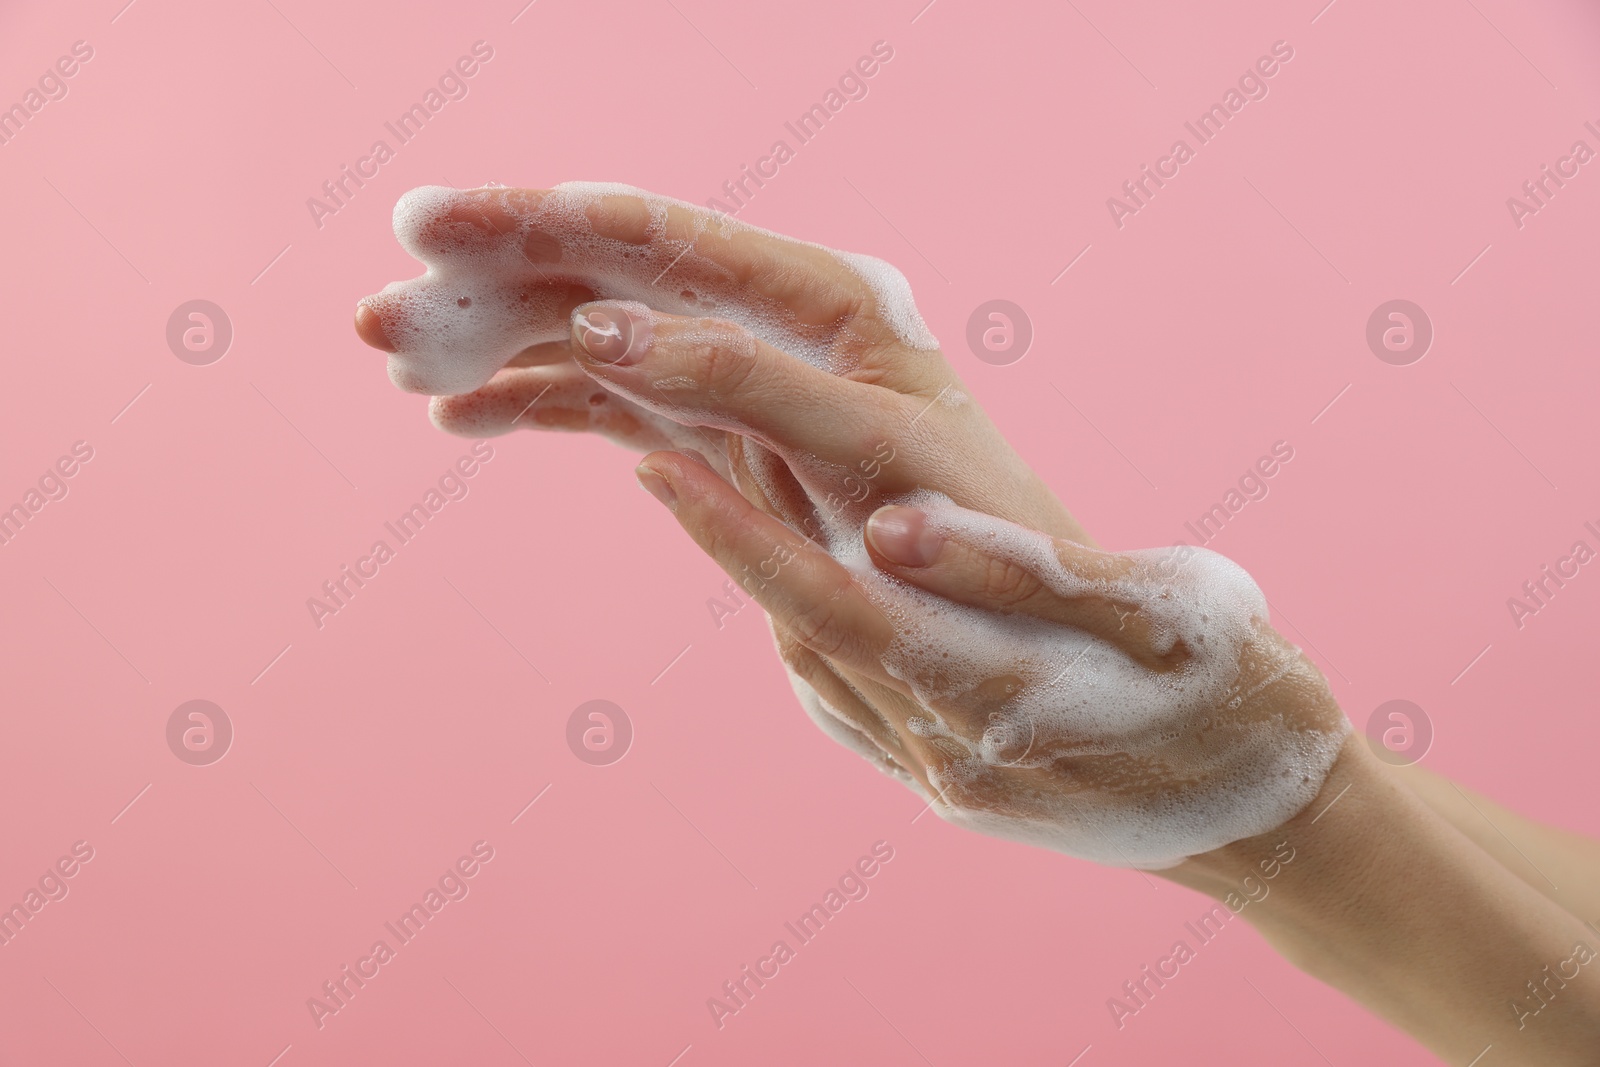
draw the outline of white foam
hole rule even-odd
[[[853,273],[873,296],[878,316],[908,348],[934,351],[939,346],[917,310],[908,281],[896,268],[878,259],[793,240],[727,216],[717,217],[696,206],[616,183],[567,182],[537,200],[515,190],[457,190],[447,187],[420,187],[402,195],[393,212],[394,233],[404,248],[427,267],[421,276],[392,284],[363,302],[383,319],[392,347],[389,376],[401,389],[436,394],[464,394],[481,386],[523,348],[569,335],[562,302],[567,294],[545,283],[583,285],[599,299],[634,300],[675,315],[712,315],[738,323],[759,338],[835,374],[850,368],[847,359],[818,330],[797,330],[791,315],[774,300],[754,298],[724,267],[694,249],[695,239],[709,230],[729,239],[740,233],[760,234],[827,253]],[[585,211],[604,198],[619,194],[643,199],[650,218],[646,244],[596,236]],[[689,235],[667,236],[668,211],[674,207],[690,213],[695,221]],[[559,259],[524,251],[536,234],[545,250],[559,248]]]
[[[1133,608],[1150,628],[1150,643],[1157,656],[1183,650],[1175,669],[1155,670],[1109,641],[1078,628],[1017,614],[998,614],[952,602],[885,575],[870,561],[859,527],[841,523],[829,531],[828,546],[896,626],[897,638],[883,659],[886,670],[909,687],[926,713],[907,722],[910,730],[951,757],[929,780],[940,795],[933,805],[942,817],[992,835],[1017,839],[1110,865],[1155,869],[1281,825],[1314,799],[1349,729],[1342,717],[1326,729],[1307,729],[1272,712],[1260,717],[1251,699],[1269,684],[1291,673],[1315,673],[1297,652],[1254,667],[1252,690],[1241,690],[1241,662],[1265,645],[1255,639],[1268,620],[1267,602],[1247,573],[1230,560],[1206,549],[1166,548],[1118,554],[1131,564],[1125,573],[1083,578],[1063,567],[1049,537],[996,518],[961,509],[939,494],[924,491],[892,502],[925,510],[932,528],[1023,567],[1064,598],[1090,596]],[[978,687],[1009,675],[1020,682],[1002,703]],[[1083,769],[1085,780],[1073,782],[1073,766]],[[969,723],[986,718],[980,732]]]

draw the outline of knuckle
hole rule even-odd
[[[695,377],[714,394],[731,394],[739,392],[747,385],[756,366],[754,339],[741,330],[733,327],[717,328],[712,336],[693,341],[690,355],[696,370]]]
[[[843,650],[845,642],[839,630],[836,614],[831,605],[820,603],[805,606],[788,620],[788,624],[800,642],[820,655],[832,656]]]
[[[780,657],[789,669],[806,684],[820,693],[839,681],[817,651],[805,643],[789,626],[775,623],[773,628]]]
[[[1002,607],[1015,608],[1037,596],[1042,588],[1042,583],[1022,565],[1010,560],[988,557],[982,562],[979,576],[979,592],[987,600]]]
[[[801,643],[823,657],[834,658],[842,655],[852,646],[853,640],[844,626],[840,622],[836,603],[830,598],[809,603],[803,606],[787,620],[786,624]]]

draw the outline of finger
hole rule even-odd
[[[673,452],[654,452],[636,469],[640,483],[672,511],[685,530],[777,623],[818,654],[887,681],[880,657],[896,637],[891,623],[854,582],[848,571],[824,551],[774,518],[761,512],[710,468],[685,455]]]
[[[560,358],[570,358],[567,325],[571,309],[595,297],[589,287],[562,283],[546,283],[518,288],[513,294],[517,303],[525,306],[516,311],[527,319],[525,324],[528,335],[544,339],[529,341],[525,348],[508,359],[507,364],[557,361],[556,351],[549,351],[551,341],[559,345]],[[397,354],[397,346],[390,336],[391,331],[403,337],[411,329],[410,320],[416,309],[407,302],[404,287],[413,283],[397,283],[380,293],[364,298],[357,306],[354,321],[357,336],[369,346],[390,354]],[[457,296],[458,306],[464,309],[471,306],[471,298],[464,293]],[[464,296],[469,304],[458,304]]]
[[[929,781],[929,767],[944,776],[952,765],[971,759],[976,747],[942,735],[913,731],[907,724],[914,718],[927,719],[928,710],[895,688],[871,676],[832,663],[810,651],[774,623],[773,630],[782,657],[792,670],[813,687],[851,727],[862,733],[931,794],[937,791]],[[1007,690],[989,682],[978,687],[984,692],[971,694],[974,707],[940,706],[939,716],[964,736],[976,738],[985,732],[992,710],[1020,688],[1020,679],[1011,679],[1016,684]],[[1023,736],[1010,745],[998,745],[1001,758],[1026,757],[1034,746],[1032,736]]]
[[[633,190],[600,197],[584,209],[595,233],[630,243],[668,249],[672,258],[650,279],[650,294],[632,294],[632,298],[666,311],[687,314],[710,312],[756,329],[779,321],[804,359],[833,373],[849,373],[897,391],[931,396],[957,381],[918,310],[907,278],[891,264],[867,255],[837,251],[762,229],[700,206]],[[673,293],[687,300],[682,307],[669,302]],[[618,290],[603,295],[625,299],[631,294]]]
[[[599,301],[579,307],[573,317],[571,345],[578,363],[613,390],[680,423],[713,427],[750,438],[780,456],[809,496],[810,515],[784,517],[813,535],[840,518],[851,524],[863,523],[877,500],[936,484],[957,501],[1052,499],[970,400],[944,386],[925,396],[907,394],[860,379],[830,374],[769,344],[739,324],[716,318],[675,316],[632,301]],[[981,454],[1002,457],[994,464],[964,464],[950,440],[966,441]],[[1052,523],[1049,507],[1005,516],[1035,524]]]
[[[464,394],[482,385],[497,371],[515,360],[553,356],[551,350],[536,346],[568,339],[571,310],[595,297],[595,291],[583,281],[554,280],[513,272],[500,274],[432,267],[421,277],[393,283],[358,303],[355,319],[356,334],[367,344],[389,354],[388,369],[391,382],[405,391],[435,395]]]
[[[996,723],[992,712],[1021,686],[1021,679],[994,679],[969,695],[968,706],[940,704],[938,718],[954,730],[912,730],[906,725],[914,718],[927,721],[928,710],[910,698],[873,679],[843,668],[835,668],[837,674],[868,708],[896,727],[896,761],[911,768],[911,777],[923,787],[926,796],[960,800],[962,804],[973,803],[984,796],[983,774],[973,778],[969,772],[975,760],[1025,774],[1037,766],[1050,769],[1036,779],[1039,786],[1050,786],[1050,774],[1061,775],[1062,762],[1076,753],[1066,740],[1038,738],[1032,724]],[[1010,801],[1015,804],[1015,781],[1012,781]]]
[[[1032,617],[1078,628],[1110,642],[1148,666],[1166,670],[1185,658],[1190,651],[1166,639],[1169,628],[1158,624],[1146,610],[1152,593],[1141,563],[1130,556],[1104,552],[963,509],[942,507],[936,515],[915,507],[891,506],[875,510],[866,525],[866,545],[878,568],[945,598],[987,610]]]
[[[454,435],[471,438],[496,436],[520,429],[595,433],[638,453],[667,448],[694,447],[725,463],[721,449],[703,433],[680,425],[606,390],[573,364],[504,369],[483,387],[468,394],[432,397],[429,408],[430,418],[438,428]]]
[[[729,479],[752,504],[810,539],[825,541],[828,535],[827,515],[812,498],[785,460],[765,446],[741,434],[724,432]],[[831,513],[839,509],[830,506]]]
[[[868,699],[825,660],[782,627],[772,624],[774,639],[798,697],[810,717],[832,738],[857,752],[886,772],[906,780],[926,782],[921,776],[919,761],[905,749],[899,733]]]
[[[408,192],[397,207],[397,236],[409,253],[424,261],[440,257],[497,255],[546,277],[610,276],[615,284],[645,287],[697,303],[736,288],[781,305],[801,323],[829,327],[857,312],[874,295],[861,270],[827,249],[763,230],[711,209],[620,184],[569,182],[547,189],[453,189],[429,186]]]
[[[875,297],[861,269],[836,252],[743,223],[722,212],[624,187],[608,187],[616,190],[586,202],[583,211],[596,235],[638,246],[655,245],[671,256],[652,278],[651,287],[665,284],[719,304],[728,289],[737,289],[783,308],[801,325],[833,328],[842,321],[874,308]]]
[[[546,429],[596,433],[605,428],[626,435],[642,433],[647,425],[633,413],[646,414],[623,398],[609,394],[573,364],[505,369],[497,374],[488,384],[468,394],[433,396],[429,406],[430,419],[442,430],[463,437],[492,437],[519,429]]]
[[[572,318],[572,346],[579,364],[597,379],[646,407],[682,421],[748,435],[789,460],[851,465],[871,454],[878,443],[911,420],[913,402],[899,394],[829,374],[766,343],[738,324],[720,319],[669,315],[635,302],[603,301],[580,306]]]
[[[570,183],[548,190],[416,188],[395,205],[395,233],[402,246],[430,268],[422,277],[395,283],[363,302],[356,329],[366,342],[392,354],[391,378],[412,391],[462,392],[481,384],[517,350],[545,338],[524,331],[527,310],[545,314],[538,294],[578,283],[612,298],[637,299],[678,313],[710,310],[751,324],[779,322],[820,366],[852,366],[880,348],[900,346],[931,351],[939,347],[915,308],[908,282],[894,267],[870,257],[836,252],[749,226],[719,212],[622,186]],[[465,296],[476,302],[481,311],[463,317],[451,306]]]
[[[520,238],[524,218],[536,210],[545,193],[539,190],[493,189],[472,190],[452,195],[441,188],[424,188],[408,194],[397,204],[395,230],[397,239],[412,256],[431,266],[437,261],[492,260],[505,259],[508,251],[514,252],[510,273],[523,281],[537,280],[546,284],[556,280],[549,270],[559,258],[559,249],[552,249],[547,239]],[[356,332],[367,345],[393,354],[397,351],[395,336],[405,340],[414,329],[415,293],[428,285],[432,269],[424,277],[394,284],[358,303],[355,320]]]
[[[740,434],[724,433],[731,481],[756,507],[806,536],[816,538],[821,531],[821,525],[810,497],[783,459],[764,446]]]

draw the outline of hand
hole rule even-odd
[[[784,656],[815,695],[810,711],[832,733],[927,792],[940,815],[986,833],[1020,839],[1108,864],[1157,868],[1283,824],[1314,798],[1349,728],[1316,668],[1266,624],[1261,594],[1242,570],[1214,552],[1178,549],[1111,555],[925,497],[919,507],[889,506],[876,511],[865,529],[866,558],[839,560],[750,504],[707,466],[687,455],[652,453],[640,468],[641,482],[670,507],[689,535],[770,612]]]
[[[652,457],[658,481],[689,465],[709,479],[684,484],[701,495],[691,531],[767,609],[802,703],[829,732],[926,792],[942,815],[1110,863],[1158,867],[1286,820],[1315,794],[1345,725],[1313,668],[1265,624],[1265,604],[1245,574],[1212,553],[1104,555],[1003,440],[927,337],[903,278],[887,265],[768,234],[693,207],[611,187],[563,186],[547,192],[415,190],[396,208],[396,233],[430,271],[362,302],[357,331],[391,356],[391,378],[408,389],[478,389],[434,401],[434,421],[459,432],[504,432],[542,404],[534,426],[594,428],[642,448],[698,434],[711,460]],[[967,589],[945,563],[898,574],[880,552],[869,562],[861,529],[878,504],[938,492],[947,550],[972,541],[980,513],[1009,539],[1056,535],[1054,573],[1038,559],[989,559],[997,574],[1056,584],[1012,607],[990,577]],[[956,584],[930,590],[970,607],[953,613],[884,574],[911,581],[944,575]],[[715,476],[726,469],[744,496]],[[959,624],[929,624],[940,611]],[[712,513],[741,525],[719,528]]]
[[[1087,534],[1009,446],[964,390],[921,321],[904,278],[888,264],[768,233],[704,209],[623,187],[568,183],[551,190],[422,188],[403,196],[394,213],[397,238],[428,270],[360,302],[356,331],[369,344],[389,353],[389,376],[401,389],[435,394],[430,415],[442,429],[465,436],[489,436],[520,428],[593,431],[640,452],[693,446],[773,514],[816,537],[837,516],[860,522],[873,501],[929,486],[970,507],[1090,544]],[[573,318],[626,320],[618,300],[640,301],[630,306],[656,328],[656,355],[647,366],[623,368],[576,347]]]

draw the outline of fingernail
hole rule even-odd
[[[577,315],[573,321],[580,345],[589,356],[605,365],[624,366],[639,362],[649,342],[649,324],[619,310],[614,313],[591,311]]]
[[[386,334],[380,316],[364,303],[359,303],[355,313],[355,329],[359,337],[370,346],[381,351],[392,353],[397,350]]]
[[[679,451],[707,469],[715,472],[715,468],[704,454],[693,448],[684,448]]]
[[[640,486],[647,491],[671,511],[676,509],[677,497],[672,487],[662,475],[648,466],[641,464],[636,469],[636,477]]]
[[[937,557],[945,539],[927,526],[925,513],[915,508],[891,506],[878,509],[869,519],[865,532],[873,548],[883,557],[893,563],[909,567],[922,567],[931,564]]]

